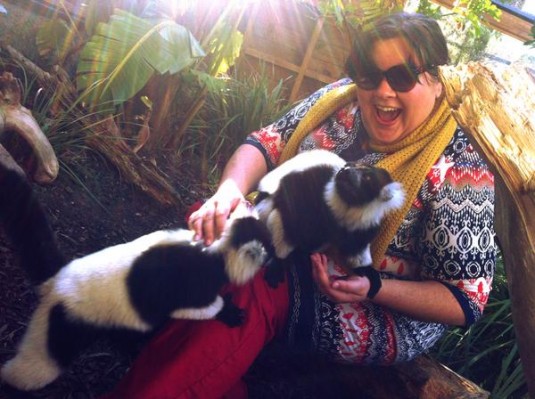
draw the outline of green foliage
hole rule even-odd
[[[485,15],[498,20],[501,16],[501,12],[496,5],[493,4],[491,0],[459,0],[455,5],[452,11],[455,15],[455,19],[459,25],[463,27],[463,30],[469,35],[477,37],[481,35],[483,25],[482,20]]]
[[[223,9],[220,16],[203,39],[201,44],[206,50],[209,61],[207,72],[213,76],[218,76],[227,73],[234,64],[240,53],[244,38],[242,33],[237,29],[243,17],[246,8],[238,3],[234,2],[229,2]],[[201,12],[198,8],[196,12]]]
[[[108,23],[101,23],[97,25],[95,33],[82,51],[77,68],[77,88],[82,92],[82,99],[93,106],[111,102],[115,105],[120,105],[140,91],[154,74],[174,74],[193,64],[196,58],[202,57],[204,53],[197,41],[186,28],[169,20],[153,23],[122,10],[116,10]]]
[[[216,76],[227,73],[230,67],[234,65],[234,62],[239,56],[244,39],[243,34],[234,27],[228,24],[220,24],[217,31],[211,36],[206,45],[208,53],[214,57],[209,68],[209,73],[214,76]]]
[[[39,50],[39,55],[44,58],[52,58],[52,62],[61,63],[66,57],[67,53],[71,46],[66,39],[72,37],[70,28],[66,22],[62,20],[47,20],[40,28],[37,32],[36,43]]]
[[[455,22],[449,21],[445,21],[443,24],[443,30],[447,38],[450,52],[451,63],[455,65],[461,63],[478,60],[486,56],[486,48],[491,38],[497,34],[490,28],[485,26],[481,26],[477,37],[469,34],[465,34]]]
[[[200,174],[205,182],[209,175],[213,182],[217,181],[223,165],[228,159],[233,151],[242,143],[247,134],[271,122],[281,115],[288,107],[284,99],[284,89],[282,80],[272,88],[266,75],[262,70],[255,74],[240,78],[237,73],[230,77],[224,79],[211,77],[205,74],[201,78],[207,90],[206,102],[189,127],[187,140],[183,142],[180,152],[185,153],[189,151],[200,159]]]
[[[192,29],[197,32],[202,40],[202,47],[185,24],[179,24],[168,13],[170,5],[163,2],[149,2],[143,10],[133,6],[129,11],[113,8],[110,4],[95,0],[89,0],[82,14],[73,16],[63,9],[67,17],[54,16],[39,29],[37,42],[42,55],[50,58],[50,64],[57,63],[67,70],[76,69],[76,88],[80,94],[76,102],[88,112],[96,112],[106,117],[110,114],[121,115],[122,125],[130,129],[139,129],[139,124],[135,122],[147,110],[132,107],[131,103],[145,104],[151,102],[153,111],[150,123],[151,132],[150,139],[145,148],[149,151],[153,151],[170,142],[172,120],[170,109],[172,105],[170,101],[183,82],[179,73],[192,68],[216,76],[226,73],[238,57],[244,37],[237,29],[245,11],[245,5],[232,2],[224,6],[218,6],[220,12],[207,17],[205,13],[210,9],[205,3],[191,4],[183,16],[184,22],[189,21]],[[180,98],[176,98],[183,108],[189,106]],[[201,86],[196,86],[199,95],[206,89]],[[186,126],[194,115],[185,117]],[[84,24],[79,22],[82,15]],[[136,133],[126,132],[131,136]]]
[[[524,44],[532,47],[535,48],[535,26],[534,24],[531,28],[530,32],[530,36],[534,39],[526,41]]]
[[[493,287],[483,318],[477,323],[468,329],[457,328],[450,330],[444,338],[437,344],[436,356],[442,362],[448,365],[463,376],[472,380],[490,392],[493,399],[506,399],[521,398],[527,394],[527,388],[518,352],[512,320],[511,305],[503,263],[500,258],[494,280]]]
[[[418,4],[418,6],[416,12],[426,15],[435,19],[439,19],[442,16],[441,7],[433,3],[429,0],[420,0]]]
[[[406,1],[402,0],[362,0],[358,2],[343,0],[321,0],[317,3],[321,13],[326,16],[333,17],[339,24],[347,23],[354,28],[361,29],[371,28],[373,20],[382,15],[403,10],[404,5]]]

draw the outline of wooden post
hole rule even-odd
[[[300,67],[294,84],[289,98],[289,102],[292,103],[297,99],[300,88],[312,57],[318,40],[323,27],[324,19],[323,17],[319,17],[317,21],[312,34]]]
[[[531,397],[535,398],[535,110],[535,80],[526,66],[519,64],[508,66],[486,63],[472,63],[455,67],[442,67],[440,73],[453,114],[466,133],[471,135],[475,143],[495,170],[497,199],[496,212],[496,230],[504,256],[512,307],[512,313],[520,355],[526,380]]]

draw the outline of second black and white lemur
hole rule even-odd
[[[24,177],[0,165],[0,225],[13,243],[25,270],[38,287],[39,301],[13,359],[9,360],[1,369],[1,378],[10,385],[22,390],[38,389],[55,380],[81,349],[94,340],[95,331],[105,329],[123,329],[150,332],[170,318],[199,319],[215,318],[233,327],[242,323],[242,311],[233,304],[230,297],[222,297],[218,294],[225,283],[243,284],[251,279],[265,262],[271,250],[270,234],[263,223],[251,216],[233,219],[222,237],[209,247],[193,240],[193,232],[183,229],[156,231],[129,242],[113,246],[72,261],[66,262],[56,243],[53,233],[43,210],[35,197],[31,186]]]
[[[260,217],[266,224],[271,232],[276,255],[270,263],[265,275],[270,285],[277,286],[284,276],[285,263],[295,250],[307,253],[329,250],[349,273],[369,277],[371,284],[368,296],[372,297],[380,287],[380,278],[378,273],[372,266],[370,245],[379,230],[381,222],[386,214],[401,207],[405,197],[402,185],[394,181],[385,169],[346,161],[334,153],[324,150],[312,150],[298,154],[267,174],[259,183],[256,207]]]

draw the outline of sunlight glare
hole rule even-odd
[[[203,2],[211,5],[216,5],[220,4],[236,6],[244,6],[250,3],[258,2],[258,0],[172,0],[169,2],[171,14],[174,17],[178,15],[184,15],[188,9],[198,5]]]

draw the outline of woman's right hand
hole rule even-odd
[[[260,180],[267,172],[267,166],[263,155],[255,146],[244,144],[237,149],[228,162],[223,172],[220,185],[215,194],[202,205],[198,210],[191,214],[188,220],[188,225],[195,233],[195,239],[202,240],[208,245],[221,236],[229,217],[237,212],[250,212],[249,204],[245,199],[243,193],[247,193],[254,189]]]
[[[188,227],[194,231],[196,240],[203,240],[206,245],[212,244],[214,240],[220,237],[224,229],[226,222],[231,214],[238,211],[247,211],[241,207],[247,207],[247,203],[243,195],[236,185],[232,180],[226,180],[218,189],[214,195],[210,198],[196,211],[191,214],[188,220]]]

